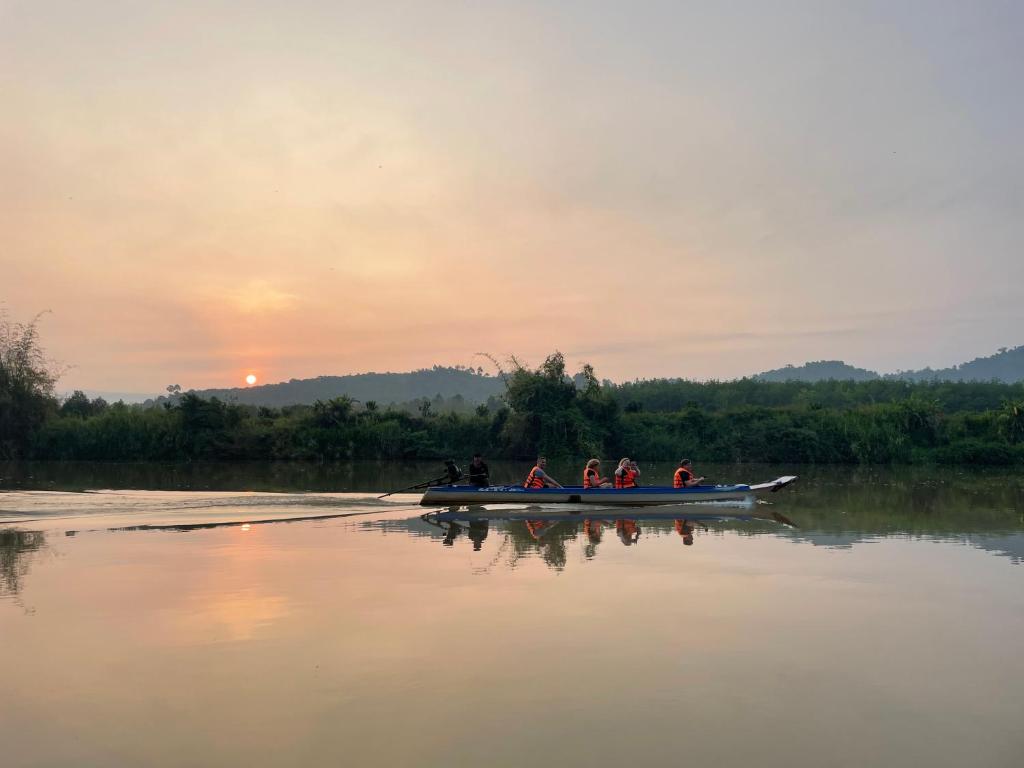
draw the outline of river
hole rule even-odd
[[[1024,756],[1024,481],[1018,473],[940,468],[697,467],[716,482],[758,481],[793,473],[801,478],[766,505],[687,510],[650,520],[650,510],[596,510],[561,522],[533,525],[522,520],[454,521],[427,514],[413,494],[376,495],[440,473],[436,465],[0,465],[0,764],[7,766],[355,765],[394,766],[666,766],[1018,766]],[[492,477],[500,482],[522,477],[528,465],[493,462]],[[671,465],[642,465],[645,483],[669,481]],[[552,463],[560,480],[575,479],[575,465]]]

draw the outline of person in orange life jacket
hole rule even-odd
[[[620,462],[614,474],[614,480],[615,488],[634,488],[639,487],[639,480],[640,472],[636,462],[632,462],[627,458],[623,458]]]
[[[538,457],[536,465],[532,468],[524,484],[525,489],[551,487],[562,488],[561,484],[551,477],[545,472],[546,462],[546,457]]]
[[[703,476],[696,478],[692,469],[692,462],[688,459],[681,459],[679,467],[675,472],[673,480],[673,488],[689,488],[700,484],[705,478]]]
[[[611,487],[611,484],[607,478],[600,476],[600,460],[595,458],[588,461],[583,474],[583,488],[604,488]]]

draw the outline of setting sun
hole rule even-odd
[[[257,382],[257,377],[253,374],[248,374],[245,378],[247,385],[253,385]]]

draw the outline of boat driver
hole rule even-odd
[[[469,466],[469,483],[477,487],[484,487],[489,486],[489,469],[486,463],[484,462],[480,453],[475,453]]]

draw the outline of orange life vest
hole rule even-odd
[[[524,488],[543,488],[544,484],[543,480],[537,476],[537,472],[542,471],[538,466],[534,466],[531,470],[524,484]]]
[[[583,474],[583,489],[599,487],[598,479],[599,480],[598,472],[596,469],[586,468]]]
[[[636,478],[638,473],[634,470],[628,469],[623,472],[617,472],[615,475],[615,479],[614,483],[616,488],[633,488],[637,487]]]
[[[685,483],[693,478],[692,472],[686,468],[680,467],[675,471],[673,483],[673,488],[681,488],[686,487]]]

